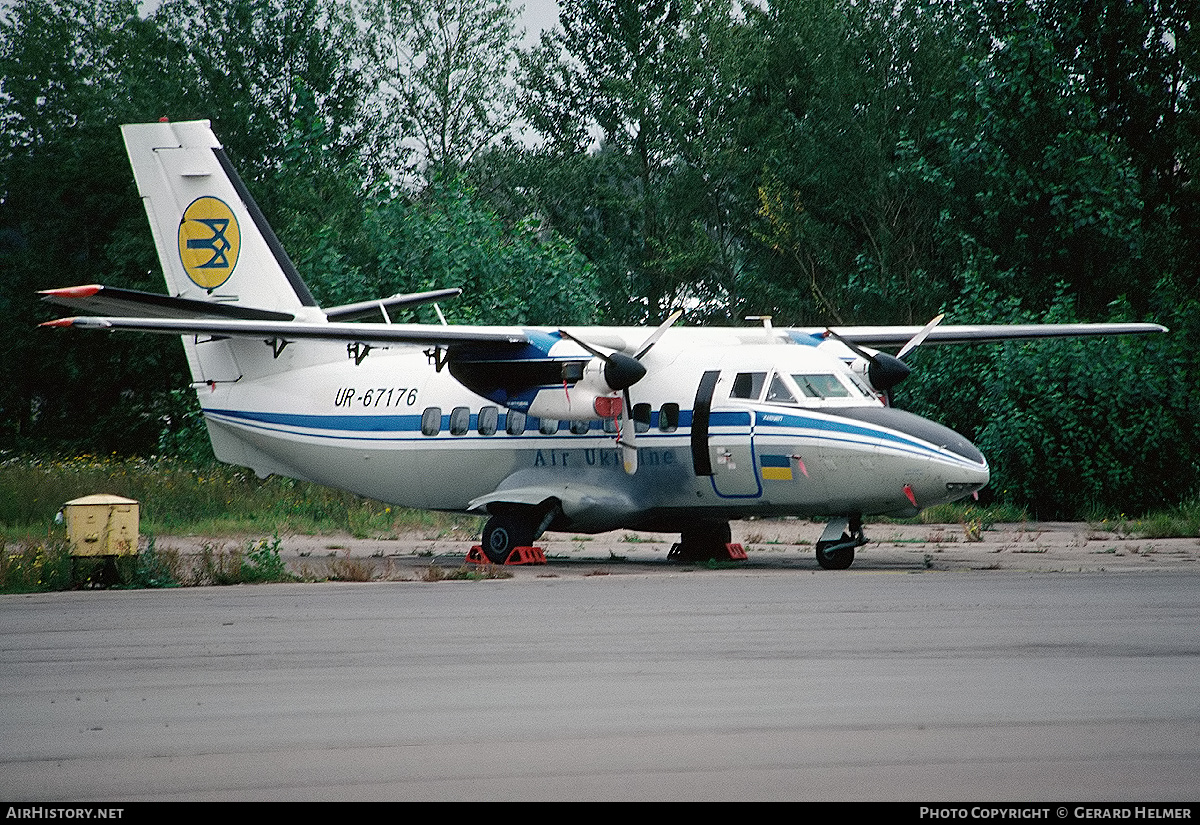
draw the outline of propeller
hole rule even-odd
[[[911,368],[901,359],[923,342],[930,333],[945,318],[944,313],[935,317],[905,344],[895,356],[881,352],[871,353],[835,332],[831,329],[827,329],[826,334],[845,345],[869,364],[867,375],[872,387],[886,395],[890,407],[890,391],[911,373]]]
[[[629,388],[643,378],[647,371],[641,360],[666,332],[683,314],[683,310],[676,310],[645,339],[632,356],[620,351],[607,351],[590,344],[563,330],[558,330],[561,336],[572,341],[589,353],[604,362],[604,382],[615,392],[620,391],[623,395],[617,444],[621,447],[624,470],[629,474],[635,474],[638,465],[635,438],[635,425],[632,418],[632,403]]]

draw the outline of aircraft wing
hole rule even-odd
[[[479,343],[522,344],[528,342],[528,333],[518,328],[488,327],[460,327],[436,325],[406,324],[322,322],[202,318],[104,317],[80,316],[51,321],[41,324],[47,327],[71,327],[83,329],[126,330],[181,335],[201,335],[286,340],[319,340],[353,342],[381,345],[392,344],[436,344]]]
[[[962,325],[941,325],[929,331],[922,345],[939,344],[984,343],[1048,338],[1163,333],[1169,331],[1163,325],[1150,323],[1077,323],[1071,324]],[[842,338],[860,345],[875,347],[903,346],[924,328],[917,326],[857,326],[853,327],[830,327],[832,331]],[[793,331],[805,335],[820,336],[825,332],[808,329]]]

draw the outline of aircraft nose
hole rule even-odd
[[[945,426],[908,412],[889,407],[839,408],[838,415],[901,434],[952,456],[956,460],[936,462],[937,471],[915,481],[913,486],[920,486],[921,490],[917,497],[923,507],[956,500],[968,496],[987,485],[991,477],[987,462],[981,451],[967,438]]]
[[[986,461],[980,450],[965,437],[947,427],[903,410],[890,407],[848,407],[835,410],[837,415],[858,420],[876,427],[881,427],[899,432],[952,453],[968,462],[986,467]]]

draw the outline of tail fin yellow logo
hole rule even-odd
[[[226,282],[236,266],[240,250],[240,226],[229,205],[214,197],[204,196],[193,201],[184,212],[178,231],[178,246],[181,261],[188,277],[199,286],[208,290],[215,289]]]

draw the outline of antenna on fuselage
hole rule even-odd
[[[773,316],[769,315],[753,315],[751,316],[745,316],[745,320],[750,321],[761,321],[764,329],[770,339],[777,340],[782,343],[786,337],[782,335],[776,335],[773,328],[772,321]]]

